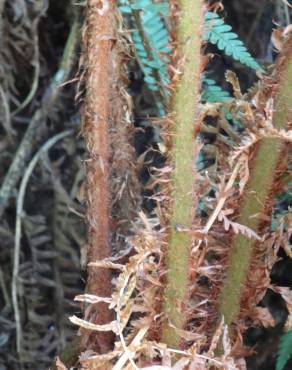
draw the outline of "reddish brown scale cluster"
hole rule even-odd
[[[275,196],[278,193],[283,190],[283,175],[288,167],[288,153],[291,152],[291,145],[283,142],[279,150],[279,159],[278,164],[273,173],[273,181],[268,196],[265,201],[262,214],[258,215],[259,220],[258,233],[263,236],[263,241],[254,243],[249,270],[247,274],[245,285],[242,290],[241,303],[241,308],[238,320],[238,326],[246,327],[248,321],[250,326],[251,321],[255,324],[260,324],[264,326],[271,326],[275,325],[274,321],[268,314],[264,315],[261,309],[256,305],[261,301],[270,285],[270,275],[273,265],[278,259],[277,254],[278,250],[287,242],[287,234],[282,232],[280,229],[273,233],[270,232],[271,218],[271,214]],[[263,78],[262,85],[259,95],[259,99],[258,112],[264,117],[263,109],[267,101],[272,98],[276,101],[279,97],[282,79],[288,64],[291,60],[291,54],[292,40],[290,39],[285,45],[282,51],[283,54],[278,58],[277,64],[270,76]],[[286,125],[286,129],[289,129],[289,112],[286,112],[287,118]]]
[[[231,243],[230,236],[227,232],[222,231],[222,223],[214,225],[212,231],[205,237],[201,246],[195,245],[192,252],[190,280],[190,296],[188,304],[187,320],[187,329],[191,332],[199,334],[204,338],[202,345],[205,350],[207,350],[213,337],[214,331],[218,325],[218,299],[222,286],[225,275],[226,266],[228,262],[228,255]]]
[[[264,211],[257,217],[261,220],[258,229],[258,233],[263,236],[263,241],[254,243],[249,270],[245,284],[242,290],[241,304],[241,308],[238,320],[237,325],[242,327],[242,329],[246,329],[248,325],[261,325],[265,327],[270,327],[275,326],[275,322],[269,313],[267,308],[264,309],[257,306],[266,293],[267,289],[271,287],[271,280],[270,275],[273,267],[278,258],[277,254],[280,248],[284,246],[288,241],[288,235],[280,228],[274,232],[271,232],[271,216],[275,195],[283,191],[283,175],[288,167],[288,153],[291,152],[291,146],[284,143],[281,151],[279,164],[275,172],[273,185],[268,198],[266,199]]]
[[[210,231],[201,240],[197,240],[193,247],[192,258],[190,269],[190,292],[187,315],[188,319],[187,330],[208,338],[201,347],[207,349],[219,320],[219,314],[218,309],[220,296],[229,263],[229,255],[233,244],[234,230],[225,231],[222,222],[217,220]],[[277,258],[277,251],[281,244],[276,233],[269,235],[271,211],[275,194],[280,191],[282,185],[280,179],[287,166],[287,162],[283,159],[289,150],[286,144],[280,157],[281,163],[272,174],[275,180],[266,200],[262,215],[256,215],[261,221],[255,231],[261,236],[266,235],[263,242],[255,241],[245,285],[248,289],[242,289],[241,307],[233,337],[234,343],[233,353],[241,356],[248,353],[243,347],[242,336],[247,326],[247,318],[250,326],[251,319],[258,323],[265,324],[266,316],[261,319],[259,310],[256,306],[261,300],[270,284],[270,271]],[[279,76],[286,65],[288,59],[281,56],[273,73],[269,77],[264,77],[258,91],[253,94],[253,99],[257,99],[257,105],[256,109],[250,104],[259,130],[262,126],[265,119],[265,109],[267,102],[272,96],[275,100],[279,87]],[[246,189],[241,197],[238,188],[234,187],[224,205],[224,209],[230,209],[234,210],[230,220],[236,221],[240,214],[241,204],[248,193]],[[217,166],[217,173],[227,174],[229,170],[230,157],[226,158],[221,153],[225,151],[219,148]],[[257,154],[259,143],[249,148],[248,161],[250,171],[252,171],[254,160]],[[196,219],[194,225],[194,230],[202,228],[201,219]],[[289,44],[286,50],[291,53]],[[253,132],[257,133],[254,124]]]

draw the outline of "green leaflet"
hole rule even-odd
[[[205,29],[203,37],[207,41],[215,45],[227,55],[238,61],[243,64],[255,70],[259,71],[264,72],[264,70],[256,61],[247,50],[242,41],[238,39],[238,35],[232,31],[232,27],[224,23],[224,21],[220,18],[218,14],[211,12],[207,12],[205,16]]]
[[[132,39],[135,46],[136,54],[142,70],[144,74],[144,79],[150,91],[159,92],[163,95],[163,100],[168,97],[167,85],[169,84],[169,78],[167,69],[168,61],[168,55],[170,51],[168,46],[170,41],[169,37],[169,33],[165,25],[163,18],[168,16],[168,2],[153,3],[153,0],[138,0],[134,1],[124,0],[120,0],[119,8],[122,13],[130,15],[130,22],[134,30],[132,33]],[[158,102],[160,114],[164,115],[163,103]]]
[[[222,102],[222,103],[232,99],[228,91],[223,90],[219,85],[217,85],[215,81],[204,77],[202,81],[202,91],[201,98],[202,102],[207,102],[211,103]]]
[[[233,99],[231,95],[230,95],[228,91],[224,90],[218,85],[217,85],[215,81],[211,79],[203,77],[202,82],[202,86],[201,101],[204,103],[208,102],[209,103],[224,103]],[[228,120],[232,122],[234,126],[239,127],[241,126],[239,121],[232,114],[226,107],[222,106],[221,109],[225,116],[227,120]]]
[[[130,19],[130,28],[135,29],[132,33],[132,38],[135,48],[138,61],[144,74],[144,81],[150,90],[161,95],[161,99],[157,99],[157,105],[161,116],[165,114],[163,106],[169,95],[167,88],[169,81],[169,77],[167,67],[169,60],[168,56],[170,51],[168,46],[170,41],[169,33],[163,18],[169,16],[168,9],[168,3],[166,0],[156,3],[152,0],[120,0],[119,5],[120,11]],[[205,13],[205,28],[203,36],[205,40],[210,42],[215,45],[227,55],[247,66],[258,71],[264,72],[263,68],[259,65],[247,50],[242,42],[238,38],[237,34],[231,31],[231,26],[227,25],[216,13],[210,12]],[[213,80],[204,78],[203,81],[202,101],[213,103],[216,102],[225,102],[231,98],[229,94],[216,85]],[[226,118],[233,119],[228,112]]]
[[[278,352],[278,356],[276,366],[276,370],[282,370],[285,366],[289,359],[291,358],[292,354],[292,330],[290,330],[282,335],[280,339],[279,347]]]

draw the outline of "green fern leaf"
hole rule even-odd
[[[165,98],[169,95],[166,87],[169,83],[169,78],[167,69],[169,49],[168,47],[169,41],[169,33],[162,18],[168,16],[168,4],[166,1],[155,3],[151,0],[137,0],[133,1],[125,0],[120,0],[119,8],[122,13],[131,15],[132,28],[136,29],[132,33],[132,39],[136,50],[136,54],[142,70],[144,74],[144,80],[150,90],[156,92],[160,91]],[[162,115],[165,112],[161,109],[161,105],[158,101]]]
[[[247,50],[242,41],[238,39],[238,34],[231,32],[232,28],[228,25],[220,18],[218,14],[211,12],[207,12],[205,16],[205,28],[203,36],[204,40],[208,41],[218,47],[218,49],[224,51],[225,54],[229,56],[243,64],[255,70],[259,71],[264,72],[264,70],[256,61]]]
[[[283,369],[290,358],[291,358],[292,354],[292,330],[290,330],[282,335],[280,339],[279,347],[278,352],[278,356],[276,366],[276,370],[283,370]]]
[[[232,98],[228,92],[224,90],[219,86],[218,86],[214,80],[210,79],[204,77],[202,81],[202,91],[201,98],[202,102],[216,103],[221,102],[219,103],[223,103],[231,99],[233,99]]]
[[[209,103],[225,103],[233,99],[231,95],[230,95],[228,91],[224,90],[218,85],[216,83],[214,80],[204,77],[203,76],[202,82],[202,86],[201,101],[204,103],[208,102]],[[241,126],[240,121],[238,121],[230,111],[224,106],[222,106],[221,109],[224,114],[226,119],[232,122],[235,127],[240,128]]]

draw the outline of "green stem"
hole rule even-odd
[[[167,284],[164,299],[164,311],[169,319],[170,323],[179,329],[183,329],[185,321],[185,313],[183,309],[183,301],[187,298],[188,286],[189,256],[191,241],[191,236],[189,232],[179,232],[176,226],[181,225],[188,230],[192,228],[194,205],[193,199],[194,171],[194,133],[195,123],[198,118],[200,91],[201,47],[201,32],[203,24],[203,8],[201,0],[181,0],[181,13],[177,27],[178,41],[181,49],[179,54],[184,58],[183,67],[183,74],[174,91],[173,100],[174,125],[172,146],[170,155],[174,168],[172,175],[172,184],[173,188],[170,221],[169,244],[166,258],[167,276]],[[162,333],[162,339],[168,346],[179,347],[180,338],[175,329],[165,323]]]
[[[270,212],[269,205],[274,196],[273,186],[280,174],[276,172],[279,166],[285,145],[281,139],[266,138],[261,140],[258,147],[250,174],[250,179],[246,187],[239,213],[239,223],[245,225],[254,230],[258,230],[261,223],[261,219],[255,215],[265,214],[267,210]],[[254,246],[257,244],[254,241],[242,235],[239,235],[234,238],[229,262],[229,266],[220,299],[219,306],[219,313],[224,316],[225,322],[229,325],[236,319],[240,311],[240,302],[243,289],[249,273],[249,269]],[[292,118],[291,110],[292,106],[292,40],[286,44],[285,52],[279,59],[278,65],[275,72],[275,83],[279,81],[278,91],[275,98],[275,110],[273,120],[274,127],[278,129],[283,129],[287,127]]]

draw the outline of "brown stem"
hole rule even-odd
[[[109,120],[112,104],[110,100],[111,94],[111,74],[114,67],[114,45],[116,40],[115,29],[116,22],[114,14],[115,1],[111,0],[107,2],[89,0],[88,3],[84,42],[86,63],[86,93],[83,120],[83,128],[86,139],[89,155],[87,162],[87,199],[88,205],[87,216],[89,231],[88,235],[89,241],[88,262],[93,262],[111,256],[110,237],[110,191],[109,182],[110,166],[109,162],[110,158]],[[87,292],[100,296],[111,296],[111,275],[109,270],[92,267],[88,267]],[[85,348],[93,348],[100,353],[104,353],[111,349],[113,344],[113,334],[100,332],[84,335],[83,340]],[[92,306],[85,313],[85,319],[98,324],[104,324],[110,322],[113,318],[113,314],[103,302]]]

